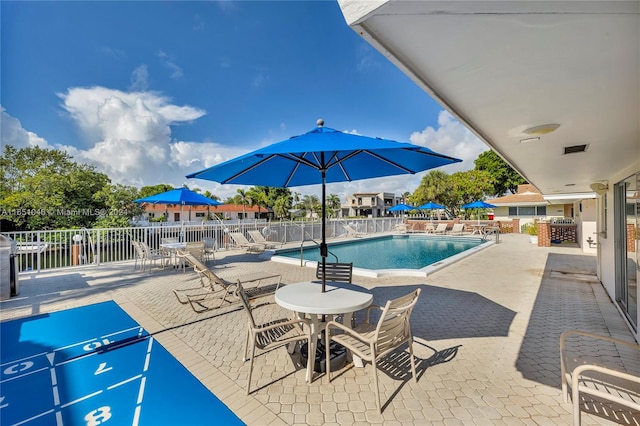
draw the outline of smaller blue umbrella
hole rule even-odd
[[[462,206],[463,209],[472,209],[491,208],[495,208],[496,206],[485,202],[481,200],[480,200],[469,203]],[[478,225],[480,222],[480,217],[478,214]]]
[[[445,206],[429,201],[428,203],[421,205],[416,208],[420,209],[427,210],[432,210],[445,209]]]
[[[496,206],[485,202],[481,200],[480,200],[467,204],[463,205],[462,207],[463,209],[480,208],[495,208]]]
[[[159,204],[176,205],[184,206],[185,205],[204,205],[213,206],[222,205],[222,203],[199,194],[186,188],[180,188],[134,200],[134,202],[139,203]],[[181,219],[182,217],[182,206],[181,208]]]
[[[402,203],[388,209],[388,211],[394,211],[392,212],[403,211],[415,210],[418,208],[409,205],[403,204]]]

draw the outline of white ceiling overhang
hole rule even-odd
[[[640,1],[415,1],[384,1],[338,0],[347,23],[516,169],[545,195],[566,194],[567,190],[589,193],[591,183],[604,180],[640,162]],[[519,141],[531,137],[524,130],[544,124],[560,124],[559,128],[533,142],[523,143]],[[586,144],[586,152],[564,154],[564,147]]]

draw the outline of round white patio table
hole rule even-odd
[[[186,242],[172,242],[170,243],[162,243],[161,242],[160,247],[170,251],[171,254],[173,267],[179,267],[177,260],[177,252],[178,250],[182,250],[186,248]]]
[[[294,311],[298,317],[308,317],[311,322],[311,331],[310,354],[308,358],[306,378],[307,382],[312,381],[318,335],[323,324],[320,320],[320,316],[329,315],[344,314],[344,323],[349,325],[352,313],[371,305],[374,296],[361,287],[348,283],[326,281],[325,293],[321,292],[322,283],[309,281],[290,284],[279,288],[275,294],[275,301],[281,307]]]

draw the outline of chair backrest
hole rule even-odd
[[[239,298],[244,310],[247,314],[249,323],[249,327],[254,330],[257,328],[257,327],[252,311],[248,295],[242,286],[240,280],[237,283],[237,294]]]
[[[203,237],[204,247],[205,251],[211,251],[215,250],[216,242],[214,238],[210,237]]]
[[[201,279],[206,278],[208,279],[212,288],[217,285],[227,288],[231,283],[221,278],[214,273],[198,258],[191,253],[187,251],[182,251],[180,250],[178,254],[188,261],[193,267],[195,272],[199,275]]]
[[[435,231],[439,232],[444,231],[446,231],[447,227],[447,224],[445,223],[440,223],[442,224],[438,224],[438,225],[435,230]]]
[[[418,299],[421,289],[419,288],[414,291],[401,297],[386,302],[376,328],[376,336],[378,353],[381,354],[388,350],[396,347],[411,337],[409,319]]]
[[[464,224],[454,224],[452,228],[452,232],[459,232],[463,230],[464,228]]]
[[[132,241],[132,245],[134,246],[135,253],[137,257],[141,259],[145,257],[145,253],[144,250],[141,245],[140,242],[136,241]]]
[[[239,232],[230,232],[229,234],[236,244],[242,246],[250,245],[251,244],[243,234]]]
[[[139,242],[139,244],[141,248],[143,253],[143,257],[145,257],[150,259],[154,256],[153,255],[152,251],[149,245],[145,242]]]
[[[431,223],[426,223],[425,226],[425,231],[431,231],[435,230],[435,228],[433,224]]]
[[[205,245],[204,241],[194,241],[190,242],[186,242],[185,247],[184,251],[185,251],[196,256],[197,257],[202,257],[203,253],[204,253]]]
[[[250,237],[257,243],[264,243],[268,242],[260,232],[261,231],[255,230],[250,230],[248,231],[247,231]]]
[[[326,262],[325,267],[325,281],[331,281],[346,282],[350,283],[352,279],[352,263],[338,263]],[[322,262],[317,262],[316,276],[318,279],[322,279]]]
[[[165,238],[161,238],[161,244],[170,243],[177,243],[179,242],[179,238],[175,237],[169,237]]]

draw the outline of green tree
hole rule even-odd
[[[431,170],[423,177],[418,187],[410,197],[410,201],[416,205],[420,205],[430,201],[442,204],[442,198],[450,189],[449,175],[441,170]]]
[[[237,200],[237,204],[238,204],[242,205],[243,213],[243,219],[246,219],[247,215],[246,214],[246,209],[245,207],[250,204],[250,200],[249,196],[245,190],[241,188],[239,188],[238,190],[237,188],[237,193],[234,199]]]
[[[274,216],[281,219],[289,216],[289,210],[291,207],[291,196],[281,196],[280,198],[276,199],[273,205]]]
[[[0,217],[9,228],[20,230],[57,229],[80,227],[92,227],[98,217],[97,213],[106,208],[104,201],[93,196],[111,182],[105,174],[97,172],[93,166],[75,162],[69,154],[62,151],[32,147],[17,149],[7,144],[0,159],[2,174],[0,182]]]
[[[448,180],[449,186],[446,192],[440,194],[439,202],[447,207],[448,212],[454,216],[459,216],[462,205],[478,200],[484,199],[486,195],[493,193],[493,178],[487,171],[471,170],[462,172],[458,172],[449,176]]]
[[[268,206],[268,202],[269,200],[264,188],[267,187],[253,187],[246,193],[250,206],[258,206],[258,214],[260,218],[261,213],[261,209]]]
[[[483,170],[488,172],[494,178],[494,191],[489,195],[498,196],[502,196],[508,191],[516,194],[518,185],[526,183],[526,180],[514,169],[510,166],[497,154],[493,150],[482,152],[475,161],[475,170]]]
[[[140,197],[138,189],[134,187],[118,184],[114,185],[106,185],[93,196],[104,203],[106,207],[104,214],[100,216],[93,226],[100,228],[117,227],[128,227],[131,219],[142,214],[145,209],[140,205],[132,201]]]
[[[139,194],[139,198],[144,198],[176,189],[172,186],[167,184],[158,184],[151,186],[145,186],[140,189]]]
[[[321,205],[319,197],[315,195],[304,195],[301,200],[300,204],[302,209],[306,212],[317,212],[321,209]]]
[[[331,194],[327,196],[326,202],[327,212],[327,216],[331,217],[335,216],[336,212],[341,206],[341,201],[338,195],[334,194]]]

